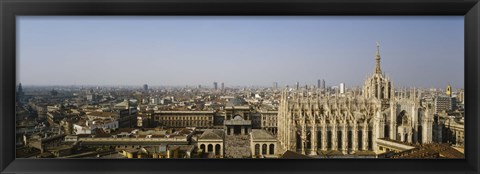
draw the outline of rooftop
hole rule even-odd
[[[226,105],[227,107],[236,106],[244,106],[249,104],[242,98],[238,97],[237,97],[233,99],[230,99]]]
[[[200,139],[204,139],[223,140],[224,136],[224,134],[225,134],[223,130],[219,129],[208,129],[198,138]]]
[[[447,144],[441,144],[431,143],[433,144],[429,144],[421,145],[417,148],[411,150],[398,153],[391,157],[393,158],[445,158],[465,158],[464,154],[457,150],[451,147]]]
[[[168,130],[166,130],[155,128],[145,128],[141,129],[131,128],[117,128],[119,129],[110,130],[110,132],[106,131],[102,129],[97,129],[94,134],[81,134],[76,136],[81,137],[93,137],[98,138],[102,137],[107,138],[116,136],[119,138],[123,138],[121,137],[128,138],[151,138],[176,137],[178,136],[183,137],[187,136],[193,132],[194,130],[186,128],[178,130],[172,133],[168,133]]]
[[[272,140],[276,140],[276,138],[270,133],[263,129],[252,129],[251,136],[252,136],[252,140],[266,140],[264,139]]]
[[[117,113],[109,112],[90,112],[85,115],[89,116],[102,117],[113,117],[117,116]]]

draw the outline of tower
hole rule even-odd
[[[380,46],[378,42],[377,41],[377,46],[375,60],[376,58],[376,64],[374,74],[382,74],[380,63],[380,58],[381,60],[379,48]]]
[[[446,90],[446,95],[450,97],[452,97],[451,85],[449,84],[448,83]]]
[[[23,93],[22,85],[23,84],[19,83],[17,90],[16,100],[19,102],[23,101],[24,91]]]
[[[23,92],[22,85],[20,82],[18,88],[18,93],[22,93]]]
[[[340,83],[340,94],[344,94],[345,92],[345,83]]]
[[[375,98],[381,100],[383,104],[384,103],[388,102],[393,96],[393,86],[389,79],[383,74],[382,73],[380,61],[381,60],[380,51],[380,46],[378,42],[377,41],[375,59],[376,63],[373,75],[366,80],[364,84],[363,91],[363,95],[367,98]]]
[[[148,91],[148,85],[146,84],[143,85],[143,90],[146,91]]]

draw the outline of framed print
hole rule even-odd
[[[478,173],[478,75],[479,7],[477,1],[314,1],[188,1],[2,1],[1,94],[1,173],[225,173],[279,173],[399,172],[404,173]]]

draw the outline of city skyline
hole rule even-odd
[[[213,82],[224,83],[226,87],[233,86],[272,86],[272,82],[277,82],[279,87],[292,86],[298,81],[301,85],[315,85],[318,79],[325,79],[327,86],[338,86],[342,82],[348,87],[361,86],[366,77],[373,74],[375,58],[375,41],[380,42],[381,61],[383,70],[391,79],[395,79],[394,87],[404,87],[443,88],[449,83],[455,88],[463,88],[464,83],[463,48],[463,17],[256,17],[41,17],[19,17],[17,81],[25,85],[96,85],[101,86],[140,85],[147,84],[151,86],[210,86]],[[56,68],[45,68],[51,66]]]

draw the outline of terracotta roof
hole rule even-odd
[[[112,112],[91,112],[85,115],[89,116],[104,117],[112,117],[117,116],[117,114]]]
[[[448,144],[439,144],[433,143],[435,144],[429,144],[421,145],[418,147],[414,149],[408,151],[402,152],[396,154],[391,158],[465,158],[464,154],[453,148]]]

